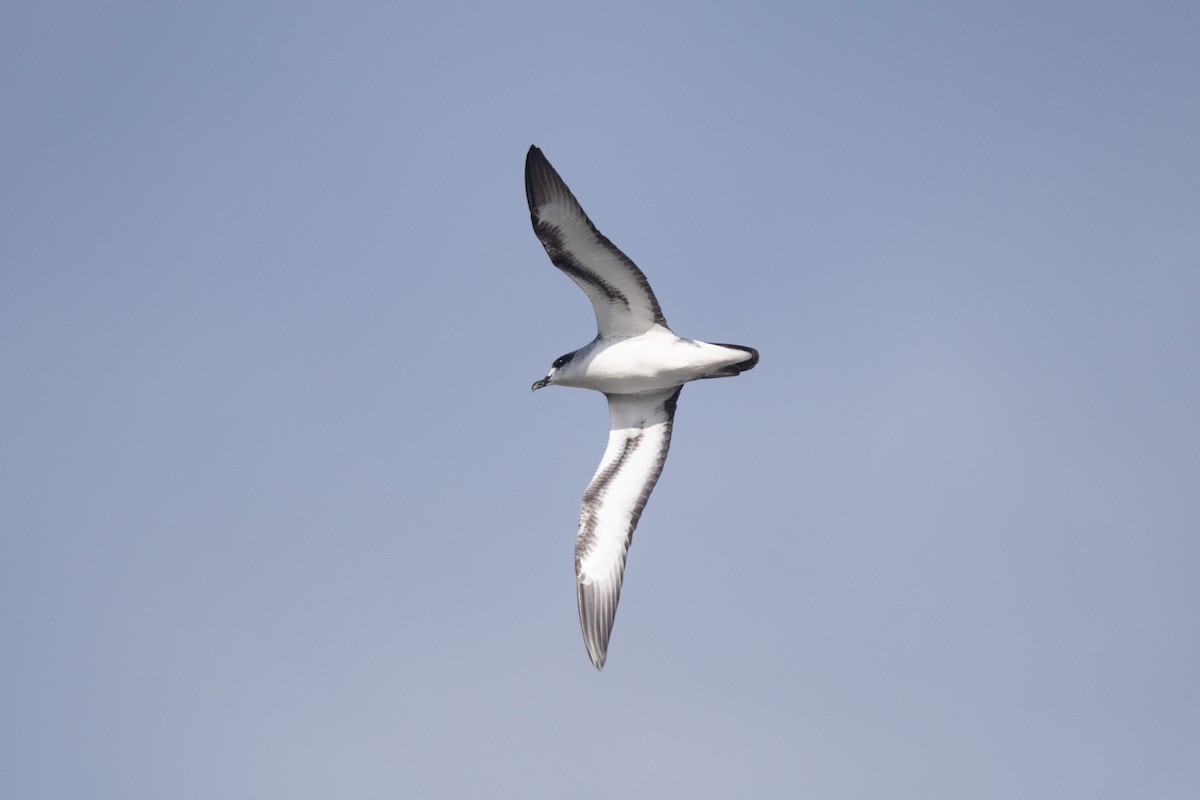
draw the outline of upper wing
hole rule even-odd
[[[598,670],[603,667],[619,598],[627,551],[644,506],[660,475],[668,452],[677,400],[682,386],[660,391],[634,395],[609,395],[610,435],[600,466],[583,495],[576,549],[577,594],[581,627],[590,658]]]
[[[525,173],[527,198],[534,230],[553,263],[575,281],[585,292],[593,304],[600,336],[635,336],[648,330],[655,324],[667,326],[658,302],[641,270],[623,253],[595,228],[563,181],[538,148],[534,145],[528,152]]]

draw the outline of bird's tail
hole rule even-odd
[[[717,372],[706,377],[710,378],[731,377],[751,369],[759,362],[759,352],[754,348],[746,346],[722,343],[709,343],[716,346],[741,351],[747,355],[746,359],[722,368]]]

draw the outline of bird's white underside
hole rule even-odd
[[[679,337],[666,328],[656,325],[644,333],[635,337],[598,339],[579,351],[573,359],[554,373],[552,384],[592,389],[609,394],[632,394],[650,392],[680,386],[685,383],[710,376],[731,365],[745,361],[748,357],[744,350]]]

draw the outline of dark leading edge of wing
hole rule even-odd
[[[534,230],[554,265],[564,272],[582,288],[593,304],[600,335],[637,335],[657,324],[668,327],[661,308],[645,276],[632,260],[596,229],[562,179],[537,147],[533,145],[528,152],[525,173],[527,198]]]

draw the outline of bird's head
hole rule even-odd
[[[561,369],[573,359],[575,353],[573,352],[568,354],[561,356],[554,361],[550,369],[545,377],[535,382],[531,387],[531,391],[535,391],[546,386],[559,382],[556,377]]]

